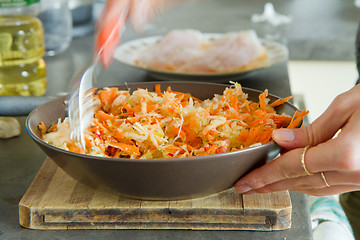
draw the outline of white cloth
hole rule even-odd
[[[355,240],[350,225],[342,208],[335,198],[334,196],[320,197],[309,196],[310,215],[312,223],[313,235],[313,240]]]

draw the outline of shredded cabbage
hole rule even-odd
[[[50,144],[66,150],[98,156],[129,158],[139,159],[187,157],[229,152],[263,144],[272,140],[271,136],[273,130],[283,127],[297,127],[303,118],[308,112],[304,111],[297,111],[293,117],[282,114],[277,114],[274,107],[288,101],[290,97],[270,103],[267,97],[267,90],[260,94],[258,102],[250,101],[239,83],[232,83],[231,87],[227,87],[221,95],[216,94],[213,98],[202,101],[186,93],[175,92],[168,88],[165,92],[160,92],[160,86],[156,86],[156,91],[150,92],[146,89],[138,89],[132,93],[114,88],[104,88],[92,96],[102,104],[96,111],[90,127],[84,131],[86,146],[84,150],[76,140],[70,138],[70,132],[68,119],[61,120],[45,132],[43,123],[39,126],[43,131],[42,139]]]

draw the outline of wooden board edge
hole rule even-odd
[[[40,214],[36,211],[36,208],[26,206],[19,204],[19,223],[22,227],[30,229],[35,229],[39,230],[41,229],[45,229],[47,228],[43,228],[44,222],[44,216]]]
[[[277,212],[277,217],[275,218],[275,222],[271,224],[273,226],[273,230],[280,230],[287,229],[291,228],[292,222],[292,206],[289,206],[289,207],[282,209]]]
[[[186,214],[184,219],[180,216],[172,217],[171,214],[167,216],[163,215],[158,216],[145,214],[145,219],[135,213],[130,213],[130,218],[126,218],[120,210],[118,213],[114,212],[107,214],[100,210],[98,213],[85,211],[76,213],[63,209],[56,209],[48,210],[35,207],[29,208],[21,206],[22,216],[21,225],[26,228],[42,230],[77,229],[179,229],[202,230],[254,230],[263,231],[284,230],[291,227],[291,208],[277,212],[273,212],[267,216],[262,216],[256,211],[252,211],[253,216],[251,214],[243,216],[239,215],[217,216],[208,222],[204,222],[197,214],[193,219]],[[237,222],[236,219],[241,216],[249,219],[246,222],[242,221]],[[72,214],[76,215],[77,219],[71,218]],[[282,215],[280,221],[279,218],[278,214]],[[96,220],[92,219],[96,216]]]
[[[98,224],[80,223],[75,224],[64,224],[42,225],[34,225],[29,229],[36,230],[145,230],[193,230],[216,231],[275,231],[282,231],[288,229],[273,229],[272,227],[264,225],[256,225],[248,224],[234,225],[230,224],[224,225],[201,223],[186,224],[178,223],[170,224],[172,223],[150,223],[146,224],[138,223],[131,224],[111,223],[113,224],[106,223]]]
[[[26,228],[30,228],[31,219],[30,216],[30,208],[21,204],[19,204],[19,224],[24,227]]]
[[[27,191],[19,202],[19,224],[25,228],[50,230],[54,229],[171,229],[216,230],[257,230],[262,231],[283,230],[291,227],[291,218],[292,210],[290,196],[288,192],[290,205],[279,205],[277,209],[266,209],[267,215],[261,215],[258,208],[250,208],[246,210],[242,208],[249,216],[255,218],[259,216],[263,216],[265,220],[232,224],[232,221],[222,222],[213,222],[204,223],[198,220],[191,222],[177,222],[172,219],[167,218],[166,213],[153,222],[150,217],[150,221],[138,222],[128,222],[124,224],[121,219],[111,222],[99,219],[97,223],[91,219],[87,219],[76,222],[56,220],[56,214],[64,214],[69,217],[73,212],[67,212],[67,209],[55,208],[50,209],[54,215],[51,221],[47,221],[46,217],[50,217],[43,207],[38,206],[38,202],[42,195],[35,200],[28,197],[32,194],[39,194],[46,190],[49,185],[41,183],[41,179],[47,178],[47,182],[51,180],[57,168],[50,158],[46,158],[38,173]],[[217,210],[212,208],[201,208],[201,214],[208,213]],[[168,213],[171,209],[161,209],[156,209],[157,213],[163,214],[163,210]],[[232,215],[233,209],[226,209],[223,214],[228,215]],[[124,212],[119,212],[118,217]],[[101,209],[107,211],[110,209]],[[186,208],[180,211],[186,211]],[[105,214],[100,211],[99,214]]]
[[[166,222],[158,223],[138,223],[124,224],[120,222],[115,223],[83,223],[45,224],[43,223],[33,224],[29,227],[24,228],[35,230],[195,230],[218,231],[239,231],[243,230],[250,231],[279,231],[286,230],[289,228],[275,229],[272,226],[259,224],[227,224],[205,223],[170,223]]]

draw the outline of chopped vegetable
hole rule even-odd
[[[105,88],[92,95],[102,103],[94,114],[94,118],[90,127],[85,130],[85,149],[81,149],[81,144],[70,137],[69,123],[67,118],[47,130],[43,122],[39,126],[43,139],[48,143],[67,150],[99,156],[129,158],[137,159],[142,158],[175,158],[206,155],[234,151],[266,143],[272,140],[272,131],[281,127],[297,128],[308,111],[296,111],[294,115],[277,114],[274,108],[287,102],[291,97],[280,99],[270,103],[267,90],[260,94],[258,102],[249,101],[240,84],[234,82],[231,87],[226,88],[222,95],[215,94],[213,98],[202,101],[186,93],[176,92],[169,88],[161,93],[161,85],[155,85],[155,92],[150,92],[146,89],[138,89],[132,93],[114,88]]]

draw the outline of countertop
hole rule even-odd
[[[45,159],[45,155],[36,145],[27,134],[24,125],[25,117],[19,117],[22,127],[21,136],[0,141],[0,239],[97,239],[101,238],[112,239],[239,239],[312,239],[310,221],[306,195],[290,192],[293,205],[292,228],[287,230],[270,232],[242,231],[218,231],[146,230],[91,230],[47,231],[29,230],[21,227],[18,222],[18,203],[30,184]],[[293,17],[293,22],[286,30],[286,36],[284,43],[288,45],[290,52],[290,59],[313,60],[354,60],[353,47],[357,25],[358,9],[354,7],[352,1],[328,0],[317,1],[305,0],[281,0],[274,2],[275,9],[279,12]],[[246,0],[204,0],[186,4],[178,8],[171,9],[161,17],[155,21],[150,29],[139,35],[127,30],[123,39],[127,41],[139,37],[162,34],[172,28],[195,28],[205,32],[224,32],[254,28],[262,32],[263,26],[250,23],[252,13],[262,13],[265,1],[252,1],[250,5]],[[45,58],[48,76],[48,89],[46,95],[51,96],[67,91],[69,82],[73,75],[77,71],[90,59],[93,42],[92,35],[78,39],[74,39],[69,49],[59,55]],[[243,86],[262,90],[268,88],[269,92],[284,97],[291,94],[287,66],[287,61],[271,68],[248,75],[240,81]],[[125,66],[115,61],[111,66],[102,76],[103,85],[111,85],[122,82],[143,81],[152,80],[144,71]],[[337,49],[333,46],[342,46]]]

